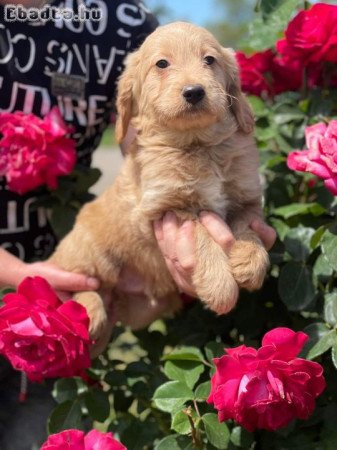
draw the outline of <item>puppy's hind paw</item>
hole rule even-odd
[[[243,241],[237,240],[231,250],[229,261],[232,273],[239,286],[248,290],[255,290],[260,289],[264,281],[269,264],[268,254],[262,245],[251,241]]]
[[[208,279],[206,283],[201,283],[195,282],[197,293],[200,299],[213,311],[220,315],[228,313],[235,307],[239,293],[239,288],[231,273],[223,272],[216,281]]]

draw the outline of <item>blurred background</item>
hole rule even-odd
[[[145,0],[146,5],[155,13],[161,24],[179,20],[185,20],[205,27],[214,34],[223,45],[233,47],[237,47],[240,40],[247,37],[248,26],[249,22],[253,20],[255,15],[254,8],[256,4],[256,0],[201,0],[197,1],[193,0]]]

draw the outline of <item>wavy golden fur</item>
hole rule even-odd
[[[124,322],[135,327],[142,326],[142,317],[130,316],[128,302],[115,287],[121,269],[127,266],[138,272],[145,279],[148,295],[155,299],[169,296],[172,310],[180,303],[177,289],[167,269],[153,233],[153,221],[162,217],[165,212],[173,210],[180,220],[190,218],[196,222],[196,267],[192,278],[197,294],[208,307],[219,314],[227,313],[235,306],[240,287],[252,290],[261,287],[268,265],[267,253],[259,239],[249,226],[253,218],[262,218],[261,193],[258,171],[258,154],[252,134],[254,122],[250,108],[240,89],[238,68],[233,51],[221,47],[212,35],[204,29],[187,23],[177,22],[159,28],[146,39],[141,48],[127,57],[125,70],[119,80],[117,106],[119,114],[116,129],[118,141],[122,141],[130,124],[137,130],[137,135],[129,150],[120,173],[113,185],[94,201],[83,207],[72,230],[61,242],[52,258],[62,268],[98,277],[102,283],[103,291],[113,290],[118,315]],[[98,351],[103,348],[111,330],[101,295],[95,292],[84,292],[76,295],[77,300],[88,308],[91,335],[98,340]],[[229,225],[237,240],[227,255],[211,238],[197,219],[201,210],[212,211],[220,215]],[[188,103],[182,93],[185,86],[202,86],[205,93],[204,98],[195,104]],[[170,66],[161,68],[156,65],[157,60],[167,60]],[[206,55],[214,58],[212,65],[205,62]]]

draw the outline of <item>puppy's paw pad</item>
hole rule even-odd
[[[230,263],[232,274],[240,287],[250,290],[255,290],[260,289],[264,281],[269,264],[268,254],[262,245],[249,241],[237,241],[232,248],[229,261]]]

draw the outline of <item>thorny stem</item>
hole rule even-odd
[[[195,447],[200,450],[204,450],[204,445],[201,439],[198,431],[195,427],[195,424],[192,417],[191,412],[191,407],[189,407],[182,411],[187,415],[191,428],[192,442]],[[197,410],[198,415],[200,416],[200,415]]]
[[[203,362],[203,364],[211,368],[213,368],[213,365],[207,361],[205,360],[201,361]]]
[[[201,417],[200,413],[196,400],[193,400],[193,403],[198,416],[199,417]]]

